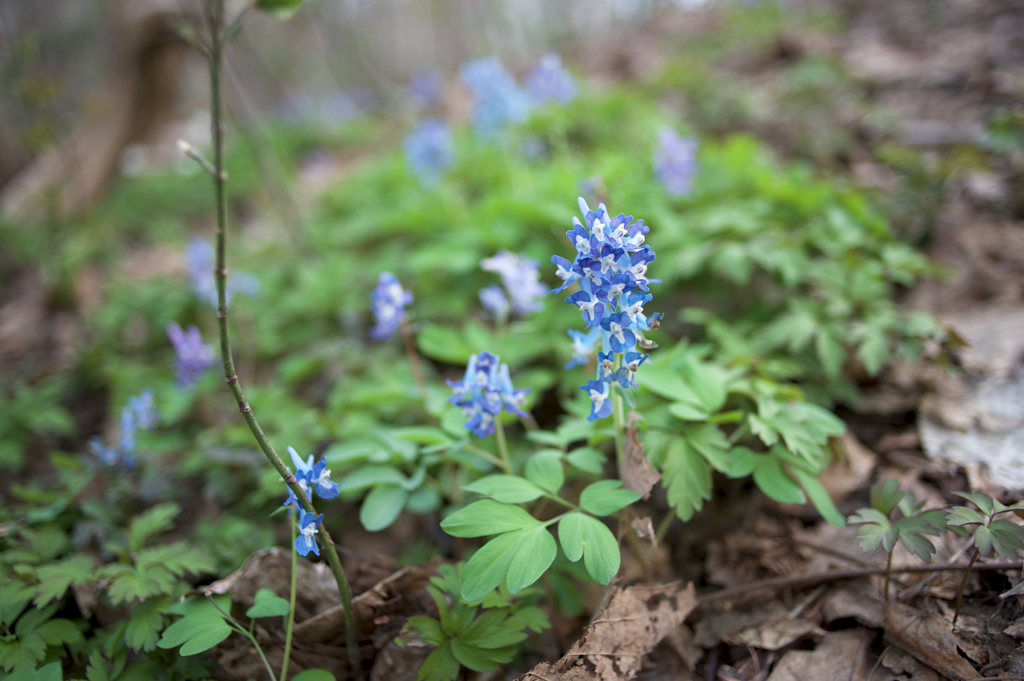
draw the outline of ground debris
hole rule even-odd
[[[952,632],[952,625],[949,620],[933,612],[925,612],[902,603],[890,602],[887,607],[885,623],[885,637],[887,641],[905,651],[942,674],[951,678],[962,679],[975,679],[981,677],[971,664],[957,652],[957,644]]]
[[[868,663],[869,646],[874,639],[874,634],[864,629],[853,629],[826,634],[814,651],[792,650],[786,653],[774,667],[767,681],[867,681],[872,665]]]
[[[622,481],[625,488],[641,494],[644,499],[649,498],[651,490],[660,480],[661,476],[653,467],[645,456],[643,444],[639,442],[635,423],[641,418],[636,412],[632,412],[627,419],[627,430],[624,442]]]
[[[692,584],[673,583],[661,585],[627,587],[614,593],[608,605],[585,630],[583,634],[566,655],[554,663],[542,663],[519,678],[523,681],[539,679],[549,680],[560,679],[567,681],[616,681],[634,678],[639,671],[644,657],[680,626],[696,605],[696,595]]]

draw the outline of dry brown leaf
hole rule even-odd
[[[631,412],[627,420],[626,436],[624,440],[623,465],[622,478],[624,487],[642,495],[643,499],[649,498],[651,489],[660,481],[661,475],[657,472],[646,458],[643,445],[638,441],[638,433],[633,425],[642,418],[635,412]]]
[[[909,681],[941,681],[941,675],[930,667],[922,663],[912,656],[897,648],[889,647],[880,658],[880,664],[899,676],[909,676]]]
[[[825,596],[822,611],[826,622],[830,623],[840,619],[852,617],[862,624],[871,627],[881,627],[885,618],[883,603],[878,597],[878,590],[866,580],[862,580],[850,585],[831,589]]]
[[[867,655],[869,647],[874,638],[874,633],[864,629],[852,629],[827,634],[813,652],[793,650],[786,653],[772,671],[767,681],[867,681],[871,667],[867,662]]]
[[[967,679],[982,678],[969,662],[959,655],[953,634],[951,622],[936,613],[922,611],[900,603],[892,602],[888,605],[885,623],[885,639],[949,678]]]
[[[679,582],[665,585],[637,586],[615,591],[608,605],[588,627],[566,655],[554,663],[542,663],[519,678],[524,681],[531,679],[558,679],[562,681],[619,681],[634,678],[641,667],[642,659],[682,623],[696,605],[696,596],[692,583],[684,587]]]
[[[845,452],[845,460],[838,461],[831,466],[818,478],[833,500],[838,503],[864,487],[868,481],[877,461],[877,455],[858,440],[851,431],[847,431],[841,438],[842,447]]]
[[[758,649],[776,651],[808,635],[818,636],[825,633],[813,622],[800,618],[783,617],[770,619],[755,626],[746,628],[735,634],[725,636],[724,640],[731,644],[745,644]]]

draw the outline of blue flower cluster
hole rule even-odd
[[[299,486],[310,500],[314,491],[321,499],[333,499],[339,496],[338,485],[330,480],[331,471],[327,467],[326,461],[322,459],[314,464],[312,454],[304,462],[293,447],[288,447],[288,452],[295,468],[295,476]],[[295,542],[295,549],[301,555],[306,556],[310,551],[319,556],[319,550],[313,537],[322,521],[323,515],[315,516],[311,513],[303,511],[299,519],[300,533]],[[287,506],[293,511],[299,508],[298,498],[289,486],[288,490],[289,496],[282,505]]]
[[[658,146],[654,153],[653,163],[656,174],[668,192],[674,196],[680,196],[688,194],[692,188],[693,179],[698,169],[696,155],[698,143],[694,137],[681,137],[673,129],[665,127],[660,130],[658,138]]]
[[[436,119],[425,119],[411,132],[406,137],[403,144],[408,165],[419,177],[423,183],[429,186],[436,186],[444,172],[451,167],[455,159],[455,153],[451,130],[447,125]]]
[[[404,290],[398,280],[392,273],[385,271],[380,273],[377,286],[371,294],[372,308],[376,323],[370,334],[374,340],[383,340],[389,338],[399,327],[405,316],[404,308],[413,302],[412,293]]]
[[[123,408],[121,414],[119,443],[117,447],[106,447],[98,437],[91,437],[90,442],[91,451],[104,465],[113,467],[119,465],[129,468],[133,467],[136,460],[137,438],[137,429],[151,430],[159,423],[159,415],[155,408],[153,391],[147,388],[138,396],[128,398],[128,405]]]
[[[569,366],[585,363],[584,352],[589,353],[600,335],[596,378],[581,387],[593,401],[589,421],[610,416],[614,407],[610,398],[611,385],[616,382],[624,388],[636,387],[634,374],[648,357],[637,350],[643,331],[657,327],[662,314],[643,315],[643,306],[652,299],[648,284],[661,282],[647,278],[646,270],[656,253],[643,243],[649,228],[640,220],[633,222],[632,217],[621,214],[611,218],[604,204],[600,204],[597,211],[592,211],[581,196],[578,203],[585,223],[573,216],[573,228],[565,233],[578,252],[572,262],[558,255],[551,257],[564,284],[550,293],[558,293],[578,281],[580,290],[567,297],[565,301],[578,307],[591,334],[574,336],[574,357]]]
[[[514,254],[504,249],[495,256],[481,260],[481,268],[486,271],[498,273],[508,297],[507,300],[499,287],[493,286],[483,289],[480,293],[481,302],[499,321],[503,321],[510,307],[514,313],[525,316],[543,309],[543,299],[548,290],[541,282],[538,262],[521,254]]]
[[[562,65],[560,55],[553,52],[545,53],[534,68],[525,78],[525,84],[529,95],[533,103],[539,105],[551,102],[565,104],[573,100],[576,95],[576,84],[572,76]]]
[[[215,308],[218,306],[218,295],[213,272],[216,260],[213,244],[195,236],[186,247],[186,263],[193,290],[200,299]],[[226,301],[228,305],[237,293],[253,297],[259,295],[260,287],[258,280],[251,275],[243,273],[232,273],[228,278],[226,288]]]
[[[461,78],[474,96],[473,123],[475,131],[483,137],[492,137],[507,126],[522,122],[528,117],[531,105],[530,97],[506,69],[497,57],[491,56],[464,63],[460,67]]]
[[[463,381],[446,381],[454,389],[454,395],[448,399],[453,404],[461,408],[467,419],[464,427],[480,438],[486,438],[495,432],[495,418],[504,410],[523,418],[529,417],[522,409],[526,396],[532,389],[515,389],[512,384],[507,364],[501,363],[499,357],[487,352],[471,355]]]
[[[170,322],[167,327],[167,333],[175,352],[175,360],[176,382],[179,387],[185,389],[199,381],[203,374],[215,364],[215,351],[211,345],[204,343],[197,327],[189,326],[187,330],[183,330],[176,322]]]

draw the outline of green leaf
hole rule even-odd
[[[170,649],[181,645],[179,655],[188,656],[209,650],[228,637],[232,632],[231,628],[219,613],[215,615],[201,614],[189,615],[170,625],[164,632],[157,646],[163,649]]]
[[[5,677],[3,681],[63,681],[63,672],[61,662],[53,662],[37,669],[29,666],[24,666]],[[0,653],[0,659],[2,659],[2,653]]]
[[[84,640],[82,634],[76,626],[69,620],[61,618],[50,619],[39,626],[33,633],[39,636],[50,646],[55,646],[69,644],[78,643]]]
[[[839,512],[830,496],[825,488],[816,477],[799,468],[794,467],[790,470],[796,477],[818,512],[827,522],[837,527],[844,527],[846,523],[844,516]]]
[[[449,535],[457,537],[477,537],[537,527],[539,522],[523,509],[488,499],[473,503],[454,513],[441,522],[441,526]],[[466,599],[472,601],[478,599]]]
[[[1017,560],[1018,552],[1024,549],[1024,528],[1006,520],[997,519],[990,522],[987,528],[979,528],[979,532],[983,529],[987,529],[991,537],[991,542],[997,553],[1008,560]]]
[[[443,630],[439,621],[433,618],[422,616],[413,616],[408,619],[406,626],[419,632],[424,641],[435,647],[439,646],[448,637]]]
[[[40,581],[36,588],[35,598],[36,608],[42,608],[53,600],[62,598],[70,585],[82,585],[90,579],[95,569],[92,559],[83,555],[75,555],[58,563],[40,566],[36,571],[36,576]]]
[[[460,672],[460,664],[453,655],[451,649],[451,641],[447,639],[428,656],[419,669],[417,676],[417,681],[454,681]]]
[[[602,516],[610,515],[635,502],[643,496],[631,490],[621,489],[622,480],[603,480],[591,484],[584,489],[580,495],[579,504],[581,508],[595,515]]]
[[[246,616],[252,618],[256,618],[278,616],[283,616],[288,614],[290,610],[290,606],[289,601],[276,595],[271,589],[265,588],[261,588],[255,593],[253,605],[246,612]]]
[[[803,491],[797,483],[783,468],[778,459],[768,455],[756,455],[753,473],[753,478],[758,487],[770,498],[780,503],[797,504],[803,504],[807,501]]]
[[[170,598],[166,596],[157,596],[137,605],[132,610],[131,617],[127,623],[124,636],[126,645],[136,651],[153,651],[160,637],[160,632],[163,627],[163,614],[168,613],[170,606]]]
[[[550,493],[557,494],[564,483],[564,475],[561,456],[557,452],[547,451],[542,451],[533,455],[528,461],[525,468],[525,475],[529,480]]]
[[[285,19],[290,18],[301,6],[304,0],[256,0],[255,6],[258,10],[266,12],[280,19]]]
[[[440,508],[443,501],[438,491],[430,487],[424,486],[411,493],[408,501],[406,505],[406,510],[415,514],[426,514],[437,510]]]
[[[845,357],[845,352],[841,343],[822,327],[815,336],[815,347],[818,358],[821,363],[826,375],[832,378],[839,376]]]
[[[961,492],[957,491],[952,493],[973,502],[986,516],[992,516],[995,506],[995,502],[992,497],[980,492]]]
[[[941,535],[940,531],[924,519],[916,516],[903,518],[895,524],[901,541],[910,552],[919,556],[926,562],[930,562],[931,557],[935,552],[935,548],[931,541],[924,537],[923,534]]]
[[[507,577],[507,587],[513,594],[535,582],[547,569],[553,561],[557,552],[557,546],[553,536],[534,519],[535,527],[508,532],[493,539],[476,552],[465,566],[461,594],[466,601],[473,602],[483,598]]]
[[[4,581],[0,586],[0,623],[8,627],[12,625],[36,592],[36,588],[12,579]]]
[[[900,502],[903,498],[905,493],[900,490],[898,480],[890,478],[872,486],[870,492],[871,506],[887,517],[891,512]]]
[[[891,552],[898,539],[898,530],[892,526],[888,518],[876,509],[872,508],[861,508],[848,519],[849,524],[860,524],[864,526],[859,528],[856,536],[861,540],[861,548],[863,552],[871,552],[882,546],[886,552]]]
[[[469,669],[479,672],[491,671],[499,668],[503,664],[511,661],[515,653],[515,648],[511,647],[487,650],[463,641],[459,638],[451,639],[451,651],[458,662]]]
[[[179,504],[172,502],[166,502],[154,506],[134,519],[131,523],[129,529],[129,538],[130,550],[135,554],[143,548],[146,540],[171,527],[175,518],[180,514],[181,508]]]
[[[337,681],[335,676],[331,673],[322,669],[307,669],[292,677],[291,681]]]
[[[606,458],[604,454],[598,450],[590,447],[580,447],[569,452],[565,458],[571,465],[580,470],[597,475],[601,475]]]
[[[474,350],[464,338],[460,330],[440,326],[433,324],[426,324],[416,336],[416,345],[423,354],[434,359],[463,365],[467,363]]]
[[[668,410],[672,415],[682,420],[687,421],[701,422],[709,419],[710,415],[703,407],[699,407],[685,402],[676,402],[669,405]]]
[[[694,512],[700,509],[705,501],[711,498],[712,481],[710,468],[707,463],[696,450],[688,445],[684,439],[676,437],[670,442],[665,453],[662,474],[669,504],[674,507],[679,518],[685,522],[693,516]]]
[[[669,370],[663,370],[655,372],[644,372],[641,388],[646,389],[664,398],[678,402],[684,402],[697,406],[702,405],[702,401],[680,375]]]
[[[532,501],[543,495],[545,491],[529,480],[518,476],[502,474],[496,474],[483,477],[468,485],[462,486],[463,490],[490,497],[500,502],[510,504],[517,504]]]
[[[390,526],[398,517],[408,501],[409,493],[405,488],[391,485],[381,485],[373,489],[364,499],[359,514],[360,522],[367,531],[374,532],[382,530]]]
[[[392,485],[404,487],[408,482],[408,478],[396,467],[388,465],[370,464],[362,467],[343,478],[340,484],[345,492],[354,492],[382,485]]]
[[[570,513],[559,521],[559,539],[566,557],[574,563],[582,557],[588,573],[600,584],[608,584],[618,571],[620,563],[620,555],[617,541],[609,529],[600,520],[578,513]]]
[[[960,526],[971,524],[985,524],[985,519],[976,511],[967,507],[959,506],[949,510],[947,514],[947,522],[949,525]]]

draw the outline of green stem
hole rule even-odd
[[[497,467],[505,470],[505,472],[511,474],[511,470],[506,466],[506,462],[483,449],[471,443],[465,443],[464,447],[468,450],[485,459]]]
[[[315,509],[293,475],[278,456],[259,424],[242,391],[232,358],[226,295],[226,284],[228,272],[226,265],[226,242],[227,208],[225,186],[228,177],[224,167],[224,131],[222,123],[222,96],[221,79],[224,41],[221,34],[224,18],[223,0],[207,0],[205,4],[206,17],[210,31],[210,43],[209,63],[211,87],[211,129],[214,151],[214,169],[213,180],[216,202],[216,223],[217,227],[215,276],[218,298],[217,312],[221,355],[225,378],[243,417],[263,453],[295,494],[304,510],[315,514]],[[335,547],[325,526],[320,527],[321,540],[327,560],[337,583],[343,607],[348,658],[354,674],[361,677],[361,661],[356,641],[356,629],[351,599],[351,592]]]
[[[208,593],[206,597],[209,601],[220,613],[227,621],[228,625],[249,639],[253,644],[264,664],[272,681],[276,681],[276,678],[270,665],[253,633],[245,628],[235,620],[217,604],[214,598]],[[251,628],[254,624],[255,618],[251,618],[250,623]]]
[[[411,328],[406,320],[403,318],[400,324],[401,331],[408,360],[424,409],[428,407],[428,392],[418,353],[415,346]]]
[[[664,537],[667,533],[672,523],[677,518],[677,513],[675,507],[670,507],[668,512],[659,524],[655,534],[655,543],[662,543]]]
[[[290,607],[287,619],[285,645],[280,677],[282,681],[287,681],[287,672],[289,664],[295,616],[297,589],[297,551],[290,550],[292,560],[291,567],[290,599]],[[294,513],[289,519],[291,547],[293,546],[297,536],[295,523],[296,519]]]
[[[496,434],[499,451],[504,468],[509,475],[513,475],[513,470],[510,461],[503,426],[499,416],[495,416],[495,424]]]
[[[889,601],[889,596],[892,562],[893,552],[889,551],[887,558],[887,562],[885,575],[884,590],[883,596],[885,601]]]
[[[614,411],[616,456],[619,475],[621,479],[625,468],[624,463],[624,409],[622,397],[616,392],[614,396]]]
[[[976,547],[973,556],[966,569],[958,592],[955,609],[955,612],[952,624],[954,630],[955,630],[960,611],[962,599],[969,576],[972,568],[980,555],[980,550]]]

